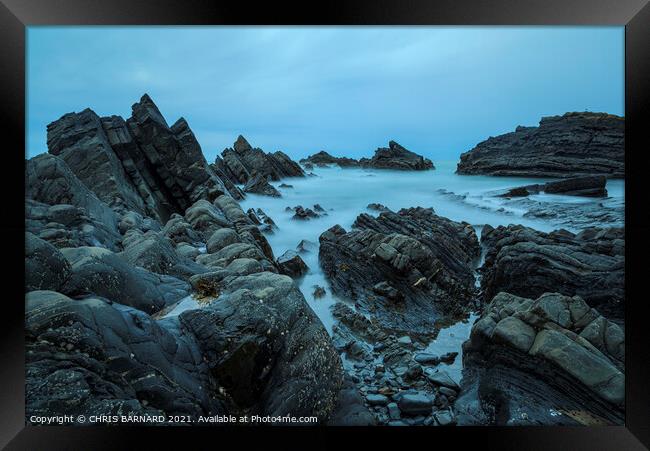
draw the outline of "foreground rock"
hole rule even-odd
[[[491,424],[502,425],[586,425],[623,424],[625,392],[624,380],[625,346],[623,330],[602,316],[579,297],[569,297],[554,293],[547,293],[534,300],[501,293],[494,297],[472,329],[470,340],[463,345],[463,372],[462,391],[454,407],[461,425]]]
[[[217,157],[213,166],[217,172],[222,173],[230,181],[235,184],[245,184],[255,177],[259,177],[265,180],[277,181],[286,177],[304,177],[304,172],[299,164],[290,159],[287,155],[280,151],[272,153],[265,153],[261,149],[252,147],[244,137],[240,135],[237,139],[232,148],[228,148],[223,151],[220,157]]]
[[[519,127],[513,132],[491,138],[480,143],[474,148],[462,154],[457,169],[458,174],[480,174],[505,176],[552,177],[572,177],[598,174],[620,178],[624,177],[624,118],[604,113],[573,112],[558,116],[542,118],[538,127]]]
[[[314,415],[325,422],[336,404],[342,380],[340,360],[319,320],[311,310],[290,278],[270,273],[260,273],[248,276],[227,277],[223,299],[202,309],[186,311],[179,316],[156,321],[142,311],[94,297],[74,300],[54,291],[34,291],[27,294],[26,317],[26,352],[27,416],[42,414],[129,414],[180,414],[203,415],[250,412],[266,415]]]
[[[499,196],[504,197],[522,197],[543,192],[550,194],[559,194],[576,196],[597,197],[607,197],[606,182],[606,176],[588,176],[586,177],[579,177],[545,183],[513,188]]]
[[[503,291],[529,298],[535,298],[546,292],[556,291],[569,296],[578,295],[609,318],[622,321],[624,317],[624,228],[586,229],[577,235],[564,230],[545,233],[518,225],[500,226],[495,229],[487,226],[483,229],[481,241],[487,250],[482,272],[481,285],[486,300]]]
[[[248,193],[252,193],[264,195],[272,197],[282,197],[279,191],[271,185],[268,182],[266,178],[258,175],[249,179],[244,186],[244,192]]]
[[[434,321],[442,316],[460,314],[466,311],[474,293],[473,263],[479,252],[478,239],[470,224],[454,222],[434,214],[433,210],[418,207],[395,212],[383,212],[376,218],[364,213],[357,217],[353,231],[347,232],[339,226],[334,226],[320,236],[319,260],[324,272],[330,281],[334,294],[352,299],[387,329],[417,334],[430,333],[434,330]]]
[[[432,162],[422,156],[408,150],[394,141],[389,141],[389,148],[378,148],[371,159],[363,158],[358,161],[362,167],[380,169],[415,170],[424,170],[435,169]]]

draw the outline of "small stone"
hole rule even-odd
[[[370,406],[383,406],[387,404],[388,404],[389,400],[386,396],[379,394],[369,394],[366,396],[366,400]]]
[[[410,337],[406,335],[401,337],[397,340],[399,344],[404,345],[411,345],[412,343],[412,341]]]
[[[396,420],[400,419],[401,415],[400,411],[397,404],[398,403],[392,402],[387,405],[388,413],[389,416],[391,420]]]

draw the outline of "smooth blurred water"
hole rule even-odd
[[[395,211],[409,207],[432,207],[437,214],[458,221],[466,221],[480,230],[484,224],[497,225],[522,224],[543,231],[550,231],[561,227],[575,232],[578,228],[569,226],[555,218],[543,219],[522,216],[528,211],[520,199],[495,198],[495,193],[517,186],[542,183],[553,179],[512,177],[464,176],[455,174],[456,162],[436,162],[436,170],[417,172],[330,167],[313,169],[315,177],[293,178],[272,183],[283,195],[279,198],[250,194],[240,203],[243,209],[260,208],[274,220],[280,230],[267,237],[277,257],[288,250],[295,250],[300,240],[307,239],[315,244],[313,251],[301,255],[310,269],[309,273],[298,283],[310,306],[320,318],[331,335],[334,321],[329,308],[336,301],[318,264],[318,236],[337,223],[349,231],[356,217],[361,213],[379,214],[366,208],[369,203],[380,203]],[[611,180],[606,184],[610,196],[605,199],[543,194],[531,196],[523,203],[560,204],[579,215],[585,206],[597,208],[599,204],[613,208],[624,206],[624,184],[622,180]],[[319,204],[327,211],[328,215],[306,221],[292,220],[293,212],[284,209],[299,205],[313,209],[314,204]],[[319,300],[313,297],[313,285],[324,286],[328,294]],[[465,337],[454,341],[456,346],[467,338],[469,327],[463,327]],[[278,187],[282,183],[293,185],[293,189]]]

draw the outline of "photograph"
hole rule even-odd
[[[99,26],[28,26],[26,31],[25,278],[25,423],[32,425],[191,425],[458,426],[592,426],[625,425],[625,28],[621,26]]]

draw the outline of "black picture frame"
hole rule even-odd
[[[251,440],[263,440],[263,446],[297,447],[303,449],[338,447],[349,444],[352,436],[364,435],[364,449],[375,445],[414,446],[411,437],[416,436],[428,447],[444,447],[442,439],[449,440],[459,449],[473,444],[491,449],[643,449],[650,446],[650,356],[644,285],[648,266],[646,258],[650,231],[650,210],[647,205],[645,172],[648,167],[647,113],[650,106],[648,86],[650,71],[650,7],[647,0],[450,0],[360,1],[289,4],[266,3],[254,5],[243,2],[215,2],[204,0],[1,0],[0,9],[2,101],[0,105],[3,130],[2,176],[4,217],[0,224],[4,245],[4,293],[0,349],[0,445],[12,449],[111,449],[134,448],[136,438],[152,449],[155,441],[196,447],[202,438],[210,447],[244,445]],[[417,428],[375,428],[369,430],[330,428],[259,428],[253,433],[240,428],[187,428],[62,427],[24,427],[24,291],[22,287],[24,252],[24,194],[19,188],[24,182],[25,114],[25,27],[35,25],[137,25],[549,25],[625,25],[626,210],[626,425],[605,427]],[[236,436],[237,442],[226,446],[225,435]]]

